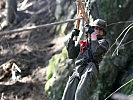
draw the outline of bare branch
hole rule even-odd
[[[79,17],[81,18],[71,19],[65,21],[55,22],[41,25],[28,27],[26,28],[21,28],[7,31],[0,32],[0,36],[4,35],[8,35],[19,32],[32,30],[35,29],[47,27],[55,25],[63,24],[64,23],[73,22],[73,21],[82,19],[84,18]]]
[[[123,34],[127,29],[133,25],[133,23],[132,23],[126,27],[120,34],[117,38],[116,40],[111,46],[106,53],[107,55],[116,43],[118,40]]]
[[[133,29],[133,26],[131,26],[124,35],[122,39],[117,47],[114,51],[112,55],[113,57],[116,51],[118,55],[118,50],[122,42],[127,34],[132,27]]]
[[[120,87],[115,91],[109,95],[109,96],[104,99],[105,100],[107,100],[109,98],[118,91],[125,86],[133,81],[133,79],[131,79],[131,80],[127,82]]]

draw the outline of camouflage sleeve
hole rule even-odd
[[[100,40],[92,41],[92,48],[94,59],[98,61],[98,63],[100,59],[101,60],[103,55],[106,53],[109,47],[109,43],[105,40],[107,39],[102,39]]]
[[[77,58],[78,55],[80,51],[80,47],[79,43],[76,47],[75,44],[75,42],[71,39],[69,39],[68,42],[67,47],[68,55],[70,59],[74,59]]]
[[[98,41],[99,47],[98,45],[97,50],[100,50],[100,48],[106,52],[107,51],[109,47],[109,43],[104,39]]]

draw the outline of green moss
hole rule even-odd
[[[67,52],[66,47],[64,47],[61,54],[58,54],[52,57],[52,58],[49,62],[49,63],[46,75],[46,80],[49,80],[52,76],[55,71],[56,68],[59,67],[59,63],[65,61],[67,57]]]
[[[52,86],[52,82],[53,80],[51,78],[50,81],[49,79],[45,85],[45,92],[49,92],[48,91],[51,87]]]
[[[47,80],[51,78],[55,70],[55,67],[58,65],[59,59],[60,58],[59,55],[54,55],[56,56],[53,56],[51,60],[49,61],[48,70],[47,68],[46,78]]]
[[[62,76],[67,76],[64,74],[67,74],[68,69],[66,69],[66,66],[69,65],[65,63],[66,60],[68,56],[67,55],[67,51],[65,46],[62,50],[61,54],[58,54],[52,57],[52,58],[49,62],[48,68],[47,70],[46,77],[47,81],[45,85],[45,89],[44,87],[46,93],[55,100],[60,100],[62,96],[62,94],[64,90],[66,83],[67,79],[66,81]]]
[[[67,52],[66,47],[64,47],[61,54],[61,62],[65,60],[67,60],[65,59],[69,56],[67,56]]]

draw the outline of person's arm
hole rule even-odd
[[[92,42],[93,54],[96,55],[101,56],[99,55],[104,55],[108,49],[109,48],[109,44],[105,38],[98,40],[97,34],[96,33],[92,33],[91,36]]]
[[[109,47],[109,43],[105,40],[107,39],[100,39],[102,40],[98,40],[92,41],[93,49],[93,56],[94,60],[99,61],[97,62],[101,61],[102,57],[107,51]]]
[[[73,39],[74,36],[78,36],[79,32],[79,30],[75,29],[72,31],[72,36],[71,37],[68,41],[67,48],[69,58],[72,59],[77,58],[78,55],[80,51],[80,46],[79,43],[76,47],[75,45],[75,41]]]
[[[109,43],[105,40],[107,39],[100,39],[102,40],[98,40],[92,41],[92,44],[95,48],[94,53],[100,55],[101,55],[105,54],[109,47]]]

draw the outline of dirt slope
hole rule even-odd
[[[17,33],[10,35],[1,36],[0,39],[0,50],[1,48],[0,55],[0,64],[2,64],[11,59],[14,59],[21,70],[22,71],[21,73],[17,73],[18,78],[15,82],[11,79],[11,75],[9,75],[0,82],[0,97],[4,100],[48,100],[48,99],[44,92],[45,76],[46,67],[48,63],[48,60],[55,54],[61,51],[61,49],[63,45],[62,39],[64,40],[64,38],[59,38],[55,37],[54,35],[55,27],[47,27],[49,28],[38,29],[31,31]],[[27,4],[31,5],[22,10],[24,11],[18,11],[22,14],[26,16],[20,16],[22,17],[20,23],[17,24],[13,26],[8,27],[6,30],[18,28],[22,27],[26,27],[34,25],[38,25],[53,22],[55,21],[55,17],[54,14],[56,5],[56,1],[50,0],[29,0],[31,1]]]

